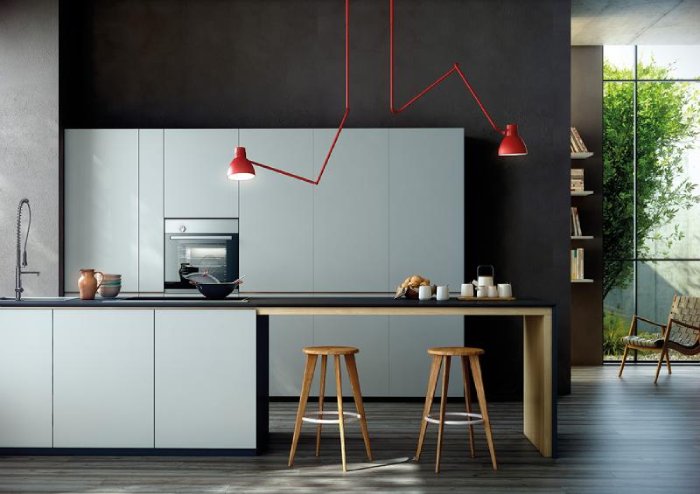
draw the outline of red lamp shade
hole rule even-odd
[[[239,181],[244,180],[249,180],[255,177],[255,171],[252,162],[246,158],[246,151],[244,147],[237,146],[234,150],[234,157],[229,166],[227,175],[230,180],[235,180]]]
[[[499,147],[498,154],[500,156],[512,156],[527,155],[528,153],[526,145],[518,133],[518,128],[516,124],[507,124],[506,126],[505,135]]]

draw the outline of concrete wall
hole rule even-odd
[[[14,269],[16,257],[16,211],[19,200],[26,196],[30,201],[33,215],[28,247],[28,269],[41,271],[40,277],[26,276],[24,281],[25,295],[57,295],[59,286],[59,164],[58,79],[58,0],[1,0],[0,5],[0,296],[14,296]]]

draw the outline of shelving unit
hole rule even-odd
[[[571,160],[578,160],[587,159],[593,156],[594,152],[571,152]],[[580,191],[571,191],[571,197],[582,197],[594,195],[594,191],[590,190],[584,190]],[[593,240],[595,236],[589,235],[571,235],[571,241],[588,240]],[[592,283],[595,281],[590,278],[584,278],[580,279],[571,279],[571,283]]]

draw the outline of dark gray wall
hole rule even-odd
[[[58,66],[58,0],[0,0],[0,233],[0,257],[2,264],[0,271],[0,295],[7,296],[14,295],[14,269],[16,246],[15,220],[17,204],[24,197],[29,197],[33,215],[28,247],[28,269],[41,271],[40,277],[26,276],[24,280],[25,296],[49,296],[58,294],[59,229],[58,224],[59,213],[58,194],[59,189]],[[25,209],[25,231],[27,214]]]
[[[401,116],[391,116],[388,110],[388,1],[354,0],[351,5],[351,109],[348,127],[464,127],[466,143],[466,279],[474,278],[476,264],[493,263],[499,280],[512,282],[517,297],[538,297],[558,304],[559,367],[560,391],[569,392],[569,314],[570,294],[568,266],[569,159],[568,155],[570,28],[569,3],[556,0],[397,0],[397,98],[402,103],[458,60],[498,123],[518,122],[530,149],[529,157],[497,158],[498,135],[493,132],[457,78],[451,79]],[[193,0],[179,1],[108,0],[95,2],[62,2],[61,39],[62,127],[336,127],[343,109],[343,2],[339,0]],[[514,358],[523,342],[517,321],[468,321],[467,342],[486,346],[485,373],[492,397],[520,395],[522,361]]]
[[[585,273],[587,278],[592,278],[595,282],[588,284],[572,284],[571,330],[572,334],[572,365],[601,365],[603,358],[603,301],[602,292],[603,258],[602,251],[603,161],[602,157],[603,63],[603,46],[578,46],[572,47],[571,62],[571,124],[577,128],[588,149],[595,154],[586,160],[572,160],[572,167],[583,168],[586,188],[595,192],[592,196],[572,198],[572,205],[578,206],[583,234],[596,236],[594,240],[578,241],[572,243],[573,247],[583,247],[585,251]]]

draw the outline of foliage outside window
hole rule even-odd
[[[679,64],[670,58],[674,52],[665,48],[643,47],[605,47],[603,133],[604,190],[603,217],[604,261],[603,293],[605,300],[604,329],[604,352],[606,358],[619,358],[622,350],[620,338],[628,333],[630,316],[635,312],[665,323],[673,290],[695,296],[692,278],[700,272],[700,241],[700,162],[700,78],[675,80]],[[700,53],[700,46],[675,51],[688,59],[695,74],[700,74],[700,63],[687,56],[687,51]],[[683,74],[689,70],[688,61],[683,59]],[[654,52],[660,53],[665,61],[656,61]],[[618,56],[621,50],[631,57]]]

